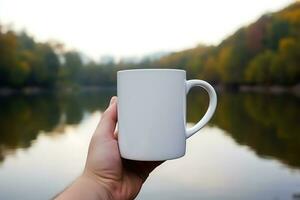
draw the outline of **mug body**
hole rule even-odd
[[[168,69],[138,69],[134,70],[125,70],[117,72],[118,120],[118,135],[119,149],[122,157],[127,159],[136,160],[166,160],[180,157],[185,154],[186,144],[185,122],[186,108],[186,74],[184,70]]]

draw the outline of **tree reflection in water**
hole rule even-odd
[[[300,126],[299,122],[300,104],[300,100],[298,97],[290,95],[278,95],[255,93],[228,93],[224,92],[219,94],[218,105],[216,112],[210,123],[210,125],[216,126],[222,129],[240,145],[246,145],[252,149],[258,156],[266,158],[274,158],[278,160],[292,168],[300,168]],[[204,95],[197,95],[196,92],[192,92],[188,99],[188,121],[196,122],[200,116],[199,113],[204,113],[208,101]]]
[[[98,110],[103,110],[108,102],[110,97],[115,94],[115,90],[103,90],[95,92],[81,92],[73,94],[59,94],[51,93],[27,96],[23,95],[3,97],[0,98],[0,103],[1,107],[0,112],[0,161],[4,160],[6,154],[10,153],[14,150],[20,148],[29,148],[33,140],[35,140],[42,131],[49,134],[53,134],[53,130],[59,125],[60,126],[76,124],[80,123],[83,117],[85,112],[92,112]]]
[[[219,94],[218,106],[214,116],[210,123],[211,126],[216,126],[222,129],[239,144],[249,146],[259,157],[277,159],[291,168],[300,169],[300,126],[297,120],[300,112],[300,101],[298,97],[290,95],[280,95],[245,93],[233,93],[223,92]],[[50,135],[58,132],[54,130],[59,126],[71,125],[80,123],[86,113],[90,113],[99,110],[104,110],[111,96],[116,94],[116,90],[102,90],[100,91],[79,92],[74,94],[61,94],[51,93],[27,96],[18,96],[0,97],[0,103],[1,107],[0,112],[0,161],[4,160],[7,154],[19,148],[29,148],[31,144],[42,130]],[[190,122],[196,122],[204,112],[207,106],[208,100],[206,95],[193,90],[188,96],[187,119]]]

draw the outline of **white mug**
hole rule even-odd
[[[118,116],[118,140],[121,157],[133,160],[153,161],[174,159],[185,155],[186,147],[186,139],[201,129],[211,118],[216,108],[217,100],[217,96],[215,91],[211,85],[204,81],[200,80],[186,80],[186,73],[184,70],[170,69],[136,69],[132,70],[126,70],[118,71],[117,76]],[[199,86],[203,88],[208,92],[210,101],[208,109],[202,119],[194,126],[190,128],[186,128],[186,95],[190,89],[195,86]]]

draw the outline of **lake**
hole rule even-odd
[[[248,200],[259,199],[267,200],[300,199],[300,97],[286,94],[238,93],[220,92],[217,110],[211,122],[188,140],[186,155],[181,158],[165,162],[152,173],[136,199],[140,200],[161,199],[206,199],[210,200],[223,199],[233,200],[238,199]],[[19,199],[26,200],[34,200],[49,199],[61,191],[75,179],[81,172],[84,166],[90,138],[111,96],[116,94],[115,90],[109,89],[96,91],[88,91],[64,94],[60,93],[48,93],[32,95],[19,95],[0,97],[0,199],[9,200]],[[188,96],[187,119],[191,127],[202,115],[207,107],[208,97],[200,90],[194,89]]]

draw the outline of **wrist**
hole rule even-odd
[[[112,196],[110,194],[109,190],[103,185],[99,183],[92,178],[86,174],[84,174],[79,177],[64,191],[56,197],[55,196],[55,200],[77,199],[77,200],[81,199],[90,200],[113,200]]]
[[[109,186],[102,181],[98,179],[93,175],[88,172],[84,172],[78,179],[78,180],[84,188],[87,188],[93,193],[97,196],[97,199],[102,200],[114,200],[111,192]]]

